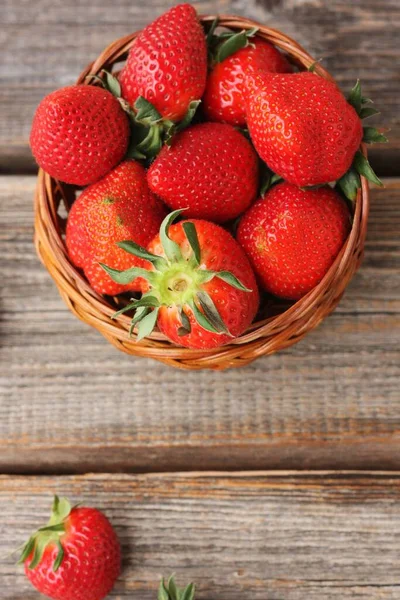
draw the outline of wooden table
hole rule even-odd
[[[0,440],[0,599],[29,600],[39,597],[9,555],[46,516],[54,491],[106,510],[118,530],[124,550],[124,572],[111,598],[155,599],[159,576],[175,571],[179,581],[197,580],[199,600],[295,600],[400,599],[400,350],[400,178],[400,148],[398,44],[400,13],[399,0],[203,0],[196,3],[200,12],[242,13],[292,34],[335,75],[346,92],[359,74],[365,94],[373,97],[383,113],[376,121],[390,129],[390,144],[373,148],[370,160],[386,182],[385,190],[374,189],[365,261],[336,312],[299,345],[240,370],[222,372],[178,372],[159,364],[118,354],[99,334],[74,318],[62,302],[51,279],[36,258],[32,243],[32,199],[35,169],[28,147],[30,122],[36,104],[49,90],[71,83],[88,61],[93,59],[109,41],[143,25],[174,2],[119,0],[111,7],[106,1],[50,0],[24,1],[3,0],[1,37],[0,152],[1,369]]]

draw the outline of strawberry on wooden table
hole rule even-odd
[[[178,121],[184,118],[192,101],[200,99],[204,91],[207,72],[207,53],[204,32],[199,22],[195,8],[189,4],[181,4],[172,8],[150,24],[137,36],[130,51],[126,64],[120,74],[120,80],[123,98],[134,106],[139,97],[143,97],[153,105],[163,118]]]
[[[149,260],[148,270],[133,268],[121,272],[104,264],[102,266],[115,282],[125,285],[139,276],[148,282],[143,288],[145,292],[140,300],[134,301],[115,315],[131,310],[136,309],[131,328],[138,324],[138,340],[149,334],[156,325],[173,343],[190,348],[207,349],[214,348],[227,343],[244,332],[254,319],[258,308],[259,296],[253,271],[243,250],[228,232],[216,224],[201,220],[183,221],[171,226],[172,221],[183,211],[177,210],[166,217],[161,225],[160,234],[153,239],[146,249],[126,240],[118,245],[135,256]]]
[[[245,210],[256,197],[258,185],[258,158],[250,143],[243,135],[230,125],[218,123],[202,123],[188,128],[175,136],[170,147],[164,147],[149,169],[147,176],[150,188],[173,209],[186,208],[185,216],[208,219],[219,223],[235,218]]]
[[[36,531],[27,542],[22,551],[20,562],[24,564],[27,577],[39,592],[56,600],[102,600],[112,589],[121,571],[121,551],[119,542],[113,527],[103,513],[96,509],[80,506],[71,507],[67,499],[55,496],[51,516],[47,524]]]
[[[203,99],[203,109],[208,120],[224,122],[242,127],[246,127],[245,104],[244,94],[246,89],[245,82],[246,74],[251,71],[263,70],[267,72],[286,73],[293,70],[290,64],[282,54],[271,44],[255,35],[256,30],[227,34],[223,38],[215,53],[214,63],[207,79],[206,88]]]
[[[350,214],[344,199],[327,185],[314,190],[302,190],[292,184],[285,182],[273,187],[245,213],[240,222],[237,234],[238,241],[245,250],[262,285],[265,290],[279,297],[296,300],[303,296],[319,283],[331,266],[344,243],[350,230]]]
[[[129,139],[129,121],[118,100],[108,91],[99,87],[84,85],[74,85],[57,90],[44,98],[39,105],[34,116],[30,137],[30,143],[33,154],[39,166],[53,177],[67,183],[83,186],[96,182],[121,161],[127,150]]]
[[[130,238],[141,245],[147,245],[156,234],[166,213],[162,204],[148,188],[144,166],[133,160],[126,160],[100,181],[86,188],[74,203],[68,216],[66,235],[66,243],[69,255],[75,266],[82,268],[92,288],[100,294],[116,295],[123,292],[140,290],[140,281],[133,280],[127,285],[120,285],[111,280],[99,265],[99,261],[104,261],[114,268],[125,269],[134,266],[144,266],[144,261],[125,252],[117,246],[117,242]]]

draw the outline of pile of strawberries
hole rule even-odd
[[[203,29],[191,4],[175,6],[144,29],[135,39],[124,67],[116,77],[105,71],[87,80],[90,85],[69,86],[52,93],[41,102],[34,117],[31,135],[31,148],[39,165],[51,176],[63,182],[86,187],[71,207],[66,230],[66,244],[71,262],[82,270],[95,292],[112,296],[129,293],[130,300],[119,313],[132,310],[132,329],[137,326],[137,340],[149,335],[156,325],[172,342],[188,348],[215,348],[242,334],[257,316],[260,291],[291,300],[300,299],[321,281],[343,246],[351,227],[351,203],[356,197],[361,175],[381,184],[360,149],[361,142],[381,142],[387,139],[373,127],[362,127],[361,119],[376,113],[357,82],[347,101],[335,84],[316,74],[313,69],[301,73],[274,47],[257,35],[257,30],[217,33],[216,23]]]

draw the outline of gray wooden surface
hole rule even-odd
[[[2,285],[1,289],[2,341],[1,355],[4,401],[0,406],[0,466],[3,472],[63,472],[93,470],[166,470],[270,468],[398,468],[400,461],[400,397],[399,390],[400,360],[399,338],[400,328],[400,181],[387,179],[385,190],[374,190],[365,261],[336,312],[294,348],[257,361],[247,368],[220,373],[200,372],[181,373],[155,362],[126,356],[113,349],[100,334],[74,318],[59,296],[53,282],[36,257],[32,243],[32,199],[35,177],[8,176],[0,179]]]
[[[74,82],[81,71],[91,61],[113,40],[142,27],[168,7],[177,3],[173,0],[149,0],[145,2],[119,0],[112,5],[104,0],[79,1],[45,0],[28,1],[2,0],[2,24],[0,36],[0,77],[2,84],[0,99],[0,167],[3,172],[35,170],[28,146],[30,124],[35,107],[44,95],[54,89]],[[262,0],[204,0],[193,2],[201,13],[230,13],[244,15],[279,29],[294,37],[332,72],[346,93],[353,86],[357,77],[362,80],[364,93],[373,99],[382,112],[376,122],[391,129],[389,144],[373,149],[371,155],[373,164],[384,175],[398,175],[395,165],[400,163],[400,121],[399,100],[400,72],[398,66],[400,7],[398,0]]]
[[[33,600],[38,597],[9,553],[28,536],[33,528],[47,518],[52,492],[56,491],[104,510],[115,526],[121,541],[125,559],[122,575],[110,597],[155,600],[159,577],[175,572],[180,583],[196,580],[198,587],[197,600],[348,600],[398,600],[400,593],[400,564],[398,558],[400,530],[400,474],[322,474],[258,473],[226,475],[209,474],[126,476],[99,476],[36,478],[33,482],[25,478],[0,478],[0,510],[3,524],[0,530],[0,553],[3,558],[0,564],[1,597],[10,600]]]

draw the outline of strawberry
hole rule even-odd
[[[66,499],[55,496],[51,516],[46,526],[39,529],[32,535],[23,548],[19,563],[24,563],[27,577],[39,592],[56,600],[102,600],[112,589],[121,569],[121,553],[119,541],[108,519],[97,509],[78,506],[72,507]]]
[[[312,72],[306,72],[291,74],[271,74],[259,70],[247,75],[246,118],[251,137],[258,154],[267,164],[269,168],[289,182],[302,187],[327,183],[341,178],[350,167],[363,136],[361,121],[355,110],[345,99],[335,84]]]
[[[228,232],[216,224],[201,220],[186,221],[170,226],[172,222],[182,211],[177,210],[165,218],[160,229],[160,234],[153,239],[146,249],[128,241],[118,244],[129,253],[149,261],[149,270],[133,268],[121,272],[103,264],[103,268],[117,283],[125,285],[137,277],[142,277],[147,280],[147,287],[142,288],[146,291],[140,300],[134,301],[115,315],[134,309],[136,313],[131,327],[138,323],[138,340],[149,334],[156,325],[174,343],[190,348],[209,349],[225,344],[243,333],[253,320],[258,308],[259,296],[254,275],[247,258],[241,248]]]
[[[127,150],[129,138],[129,121],[118,101],[112,94],[102,88],[84,85],[74,85],[57,90],[44,98],[39,105],[34,116],[30,138],[32,152],[39,166],[53,177],[67,183],[83,186],[97,181],[121,161]]]
[[[347,238],[350,228],[350,213],[344,200],[334,190],[327,186],[312,190],[302,190],[292,184],[285,182],[271,188],[267,194],[253,205],[241,219],[237,233],[237,239],[247,254],[264,289],[279,297],[296,300],[303,296],[319,283],[331,266]]]
[[[149,25],[137,36],[130,51],[126,64],[120,73],[120,80],[123,98],[133,106],[139,97],[143,97],[155,107],[162,117],[175,121],[181,120],[188,110],[190,103],[201,98],[205,88],[207,69],[207,53],[204,32],[200,24],[194,7],[188,4],[181,4],[172,8]]]
[[[235,218],[247,208],[256,197],[258,184],[258,158],[249,141],[239,132],[229,125],[217,123],[202,123],[189,128],[175,136],[170,147],[164,146],[160,153],[149,169],[147,176],[150,189],[159,196],[173,209],[186,208],[186,214],[190,217],[202,218],[220,222]]]
[[[216,56],[216,63],[209,74],[203,99],[203,109],[208,120],[224,122],[242,127],[246,126],[244,93],[245,89],[245,74],[250,71],[261,69],[268,72],[281,73],[291,72],[292,68],[284,56],[273,46],[261,38],[251,36],[251,41],[244,47],[218,62],[222,52],[222,59],[225,55],[224,48],[228,44],[228,40],[222,44]],[[241,39],[240,35],[235,34],[240,44]],[[233,40],[228,38],[229,42]]]
[[[117,284],[110,279],[99,265],[99,261],[105,261],[115,268],[125,269],[134,266],[142,266],[144,261],[130,256],[116,245],[117,242],[129,238],[144,246],[157,234],[161,222],[166,213],[162,205],[149,189],[146,181],[145,170],[140,164],[133,160],[126,160],[101,180],[85,189],[73,205],[68,217],[66,235],[66,243],[71,260],[78,267],[82,268],[93,289],[101,294],[115,295],[127,291],[140,290],[140,281],[132,281],[126,286]]]

